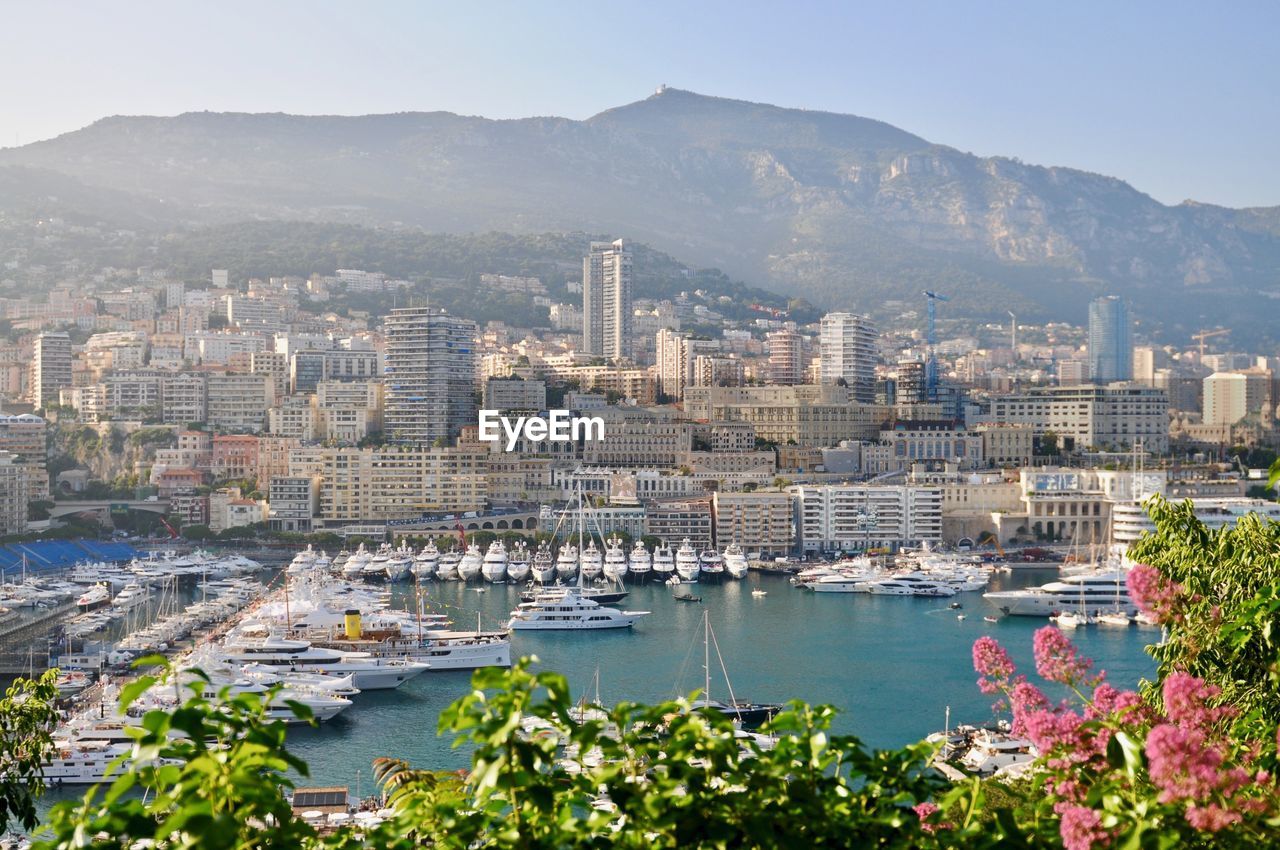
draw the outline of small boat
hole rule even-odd
[[[763,597],[767,595],[767,591],[760,589],[755,589],[751,591],[753,597]]]
[[[1127,613],[1120,611],[1114,611],[1099,614],[1095,616],[1096,622],[1101,625],[1127,627],[1132,624],[1132,620]]]
[[[990,623],[997,623],[999,618],[992,616],[984,616],[984,621]]]
[[[965,620],[967,615],[963,614],[958,614],[957,617],[957,621],[961,621]]]

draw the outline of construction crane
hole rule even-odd
[[[1206,351],[1206,340],[1217,336],[1230,333],[1230,329],[1218,329],[1211,331],[1202,331],[1192,335],[1192,339],[1198,341],[1199,347],[1199,357],[1202,361]]]
[[[949,297],[928,290],[922,292],[928,298],[927,317],[927,341],[928,349],[925,380],[926,386],[926,400],[930,402],[937,402],[938,388],[938,371],[936,355],[936,301],[949,301]]]

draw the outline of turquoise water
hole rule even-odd
[[[707,609],[737,698],[780,703],[792,698],[839,707],[836,732],[855,734],[874,747],[898,747],[943,727],[945,707],[950,706],[952,723],[991,719],[991,698],[978,692],[969,651],[974,640],[987,633],[1002,641],[1023,670],[1032,674],[1031,634],[1046,621],[1034,618],[1007,618],[988,624],[982,616],[997,613],[977,592],[942,600],[846,594],[817,594],[793,588],[784,577],[752,574],[746,581],[696,587],[703,604],[676,602],[662,584],[637,585],[620,607],[654,612],[629,631],[516,633],[512,656],[537,655],[543,667],[566,674],[575,692],[593,694],[597,666],[602,701],[656,701],[699,688],[702,683],[701,613]],[[436,733],[439,711],[469,689],[469,672],[423,674],[397,691],[362,694],[351,709],[323,727],[291,730],[288,745],[311,765],[309,784],[347,784],[369,792],[369,764],[377,756],[401,757],[424,769],[465,768],[468,756]],[[1092,627],[1077,630],[1073,638],[1116,685],[1132,686],[1155,671],[1142,647],[1159,639],[1155,629]],[[450,583],[425,586],[430,600],[454,615],[457,628],[473,628],[479,612],[487,628],[504,621],[518,600],[518,587],[490,586],[482,594],[473,586]],[[1055,577],[1055,571],[1021,570],[1012,575],[997,575],[996,587],[1036,585]],[[713,696],[728,695],[713,655]],[[946,608],[952,600],[963,604],[962,613]],[[768,590],[768,596],[752,597],[754,587]]]

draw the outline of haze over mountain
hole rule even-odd
[[[349,117],[190,113],[171,118],[113,117],[55,139],[0,152],[0,207],[47,204],[51,194],[65,207],[132,224],[214,223],[266,218],[418,227],[439,232],[608,232],[635,238],[692,264],[715,267],[778,292],[806,297],[822,305],[884,313],[916,307],[925,285],[952,295],[951,314],[1002,319],[1009,308],[1025,318],[1083,320],[1086,299],[1107,291],[1130,297],[1140,318],[1162,323],[1174,335],[1221,322],[1253,335],[1277,336],[1258,298],[1280,298],[1280,208],[1237,210],[1188,202],[1167,207],[1116,178],[1066,168],[1033,166],[1010,158],[973,156],[868,118],[768,106],[669,89],[582,121],[548,117],[498,121],[439,112]]]

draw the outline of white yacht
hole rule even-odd
[[[436,573],[438,578],[443,581],[453,581],[460,579],[459,568],[461,556],[457,551],[449,551],[441,555],[437,567]]]
[[[725,573],[730,577],[736,579],[744,578],[748,572],[748,560],[740,545],[736,542],[728,544],[723,554],[723,562]]]
[[[95,584],[78,597],[77,602],[78,607],[87,611],[110,603],[112,599],[109,587],[105,584]]]
[[[934,597],[945,597],[954,596],[957,592],[955,588],[915,573],[888,576],[868,582],[867,587],[868,592],[874,595],[904,595]]]
[[[484,556],[482,564],[482,575],[486,581],[496,583],[505,582],[507,575],[508,554],[504,544],[499,540],[495,540],[490,545]]]
[[[656,579],[664,581],[675,572],[675,560],[670,546],[664,542],[656,547],[653,554],[652,567]]]
[[[349,551],[344,548],[337,553],[332,560],[330,566],[331,571],[340,573],[345,566],[351,555]]]
[[[124,610],[128,610],[143,604],[147,601],[148,596],[147,591],[144,587],[136,582],[130,582],[124,586],[111,602],[114,607]]]
[[[384,580],[388,578],[387,566],[391,559],[390,545],[384,543],[379,548],[378,552],[372,556],[362,569],[360,577],[366,580]]]
[[[531,564],[531,572],[532,580],[539,583],[548,583],[554,581],[556,576],[556,566],[549,541],[543,541],[533,556]]]
[[[484,557],[477,545],[473,543],[468,545],[458,565],[459,578],[464,581],[470,581],[480,576],[482,572]]]
[[[512,630],[587,630],[631,627],[649,611],[621,611],[615,608],[607,607],[578,593],[576,588],[565,588],[565,592],[536,594],[532,601],[519,603],[506,627]]]
[[[700,577],[710,580],[720,580],[725,574],[725,569],[723,559],[719,552],[712,548],[708,548],[701,551],[698,556]]]
[[[428,665],[399,659],[375,658],[366,653],[345,653],[341,651],[313,646],[309,641],[287,639],[273,633],[261,638],[234,634],[229,635],[221,650],[221,660],[236,664],[259,664],[278,669],[352,677],[352,684],[361,690],[374,690],[395,688],[425,671]]]
[[[633,577],[642,580],[646,578],[652,569],[652,562],[651,557],[642,540],[636,540],[634,545],[628,556],[628,568]]]
[[[814,576],[805,581],[797,582],[798,586],[817,592],[830,593],[870,593],[869,586],[871,582],[879,580],[883,577],[870,572],[862,573],[852,571],[828,573]]]
[[[573,543],[566,543],[560,548],[556,562],[556,574],[559,579],[563,580],[575,577],[578,572],[578,549]]]
[[[518,542],[510,555],[507,565],[507,579],[513,583],[521,583],[527,579],[530,573],[530,566],[527,548],[523,542]]]
[[[628,565],[626,553],[623,548],[621,540],[616,535],[610,537],[606,543],[606,547],[604,555],[603,570],[605,576],[612,581],[622,581],[628,573]]]
[[[350,555],[341,570],[341,575],[346,578],[356,578],[361,576],[364,568],[369,562],[371,557],[362,542],[356,551]]]
[[[391,582],[399,582],[410,576],[413,563],[413,555],[411,550],[402,547],[391,552],[385,565],[386,579]]]
[[[1009,615],[1034,616],[1048,616],[1067,611],[1090,615],[1102,612],[1124,612],[1132,614],[1135,608],[1128,595],[1125,572],[1120,570],[1066,576],[1038,587],[1018,590],[996,591],[985,593],[983,597]]]
[[[420,579],[433,577],[436,573],[440,557],[439,551],[433,541],[429,541],[415,557],[412,569],[413,575]]]
[[[595,540],[589,540],[581,552],[579,560],[579,568],[582,579],[589,581],[599,577],[603,571],[603,562],[602,555],[595,545]]]
[[[681,545],[675,553],[675,570],[681,580],[688,582],[697,581],[699,576],[700,568],[697,554],[691,545],[689,538],[684,538]],[[655,567],[657,562],[655,557]]]

